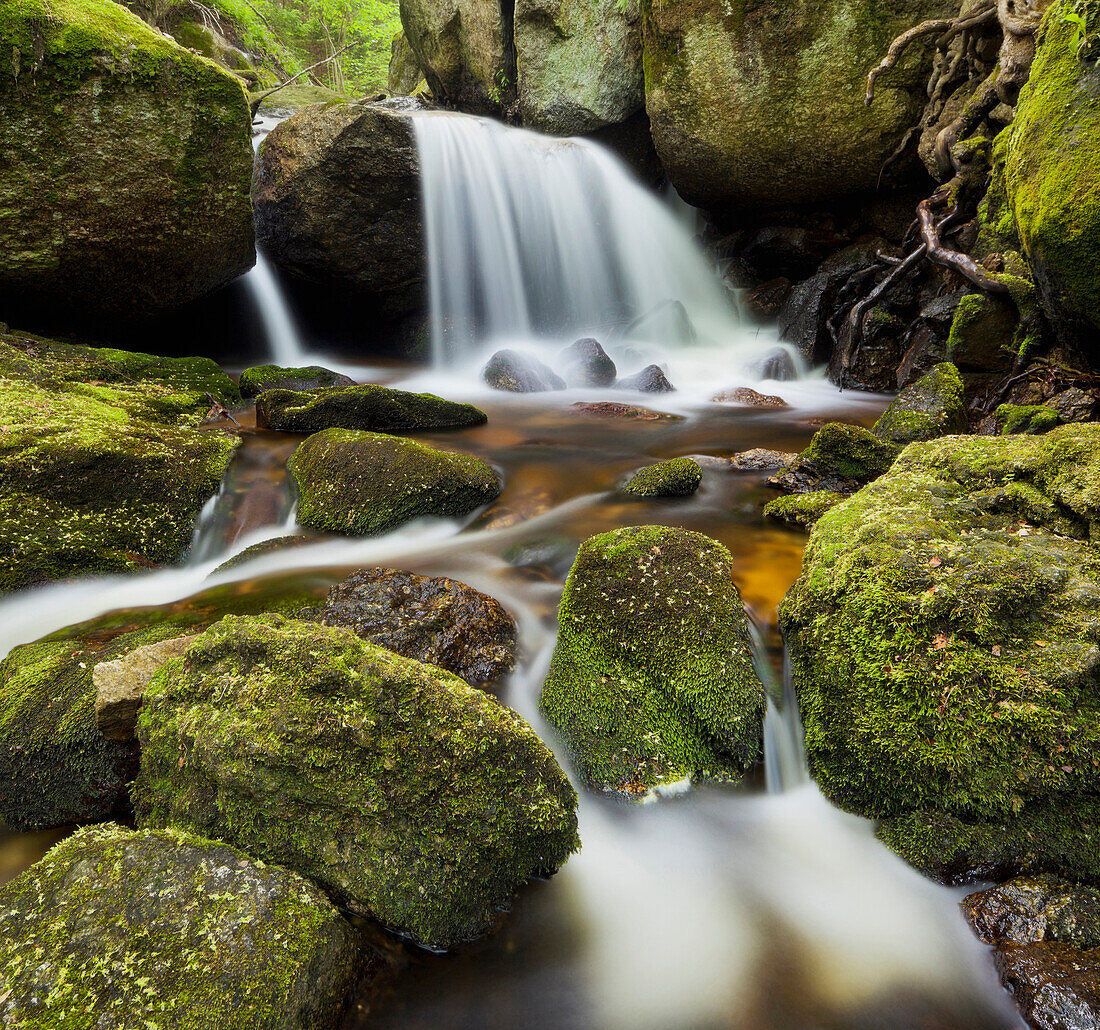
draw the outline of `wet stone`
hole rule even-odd
[[[620,379],[614,386],[618,389],[629,390],[638,392],[655,393],[674,392],[675,388],[668,379],[662,369],[657,364],[650,364],[634,375]]]
[[[615,381],[617,372],[614,362],[606,353],[600,343],[595,338],[586,338],[578,340],[560,353],[559,360],[563,363],[565,380],[571,387],[604,387],[612,385]]]
[[[987,944],[1026,944],[1050,941],[1087,949],[1100,947],[1100,889],[1071,883],[1057,877],[1043,876],[1018,878],[992,888],[969,895],[962,903],[963,912],[978,937]]]
[[[563,390],[567,387],[565,381],[546,365],[531,355],[508,349],[495,352],[482,370],[482,378],[492,388],[501,391],[519,393],[531,393]]]
[[[570,406],[569,410],[572,414],[602,418],[618,418],[639,421],[683,421],[683,416],[657,411],[639,406],[610,402],[577,402]]]
[[[729,403],[753,407],[778,409],[788,407],[787,403],[780,397],[773,395],[766,395],[747,387],[738,387],[720,391],[711,397],[711,401],[717,403]]]
[[[110,740],[124,742],[134,740],[137,717],[147,687],[153,676],[166,661],[183,653],[196,635],[184,635],[141,646],[122,657],[95,665],[92,677],[96,693],[95,704],[96,723],[103,736]]]

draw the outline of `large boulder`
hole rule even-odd
[[[998,140],[998,149],[1004,158],[1004,181],[1009,209],[1041,297],[1042,304],[1062,338],[1075,337],[1094,352],[1096,335],[1100,327],[1100,278],[1095,273],[1095,256],[1100,245],[1100,172],[1091,156],[1100,144],[1100,73],[1093,53],[1079,48],[1079,31],[1066,15],[1077,12],[1074,3],[1058,0],[1047,12],[1029,81],[1021,93],[1013,123]],[[1097,28],[1092,7],[1085,9],[1091,33]]]
[[[828,201],[874,188],[883,163],[924,109],[929,56],[912,47],[891,74],[879,80],[873,106],[863,104],[867,71],[879,63],[893,37],[922,21],[958,12],[951,0],[796,0],[792,3],[769,0],[730,7],[716,0],[690,0],[675,4],[644,0],[643,9],[646,105],[657,150],[677,190],[695,206],[778,206]]]
[[[520,110],[525,125],[558,135],[578,135],[622,122],[645,108],[641,18],[637,6],[613,0],[590,3],[579,0],[520,0],[515,4],[514,31]]]
[[[311,528],[353,535],[381,534],[419,516],[459,517],[497,498],[503,486],[497,473],[481,460],[465,455],[424,446],[409,440],[373,433],[333,428],[310,436],[293,454],[287,468],[299,493],[297,522]]]
[[[0,338],[0,522],[0,592],[72,576],[139,569],[175,561],[188,546],[197,515],[208,498],[217,491],[237,441],[221,432],[199,432],[195,428],[215,399],[240,402],[235,384],[207,359],[157,359],[149,355],[76,347],[7,335]]]
[[[594,789],[630,795],[690,777],[736,780],[759,758],[765,697],[754,670],[747,620],[732,574],[731,554],[717,541],[687,530],[650,526],[622,529],[596,536],[583,543],[567,580],[559,612],[559,634],[539,708],[564,739],[579,774]]]
[[[968,843],[953,828],[954,850],[989,849],[1010,835],[1013,821],[1035,819],[1017,851],[1063,846],[1067,864],[1096,861],[1073,856],[1088,841],[1049,826],[1081,823],[1082,815],[1061,820],[1060,809],[1087,802],[1095,809],[1100,789],[1100,693],[1096,690],[1097,638],[1100,633],[1100,557],[1093,542],[1100,527],[1100,424],[1064,426],[1043,436],[953,437],[909,445],[886,474],[822,516],[812,531],[799,580],[787,595],[780,612],[805,725],[808,765],[825,794],[848,810],[872,817],[914,818],[905,850],[918,852],[933,840],[927,812],[987,826]],[[1055,871],[1050,858],[1032,863],[1031,871]],[[1015,863],[1009,848],[1002,848],[997,867]]]
[[[136,813],[141,826],[178,826],[226,841],[262,859],[291,868],[315,880],[355,913],[371,916],[427,946],[445,948],[487,932],[516,889],[533,875],[551,873],[578,847],[575,793],[549,751],[519,715],[451,674],[371,645],[351,632],[273,616],[260,619],[227,617],[196,640],[183,658],[169,663],[151,684],[140,715],[141,771],[134,793]]]
[[[903,446],[914,441],[930,440],[943,435],[965,433],[968,428],[963,382],[956,367],[948,361],[935,366],[919,379],[902,390],[875,423],[872,430],[875,436],[887,443]]]
[[[513,6],[476,0],[400,0],[399,8],[403,31],[435,99],[464,111],[476,113],[498,113],[515,99],[515,57],[512,36]]]
[[[516,624],[497,599],[447,577],[428,577],[401,570],[372,568],[359,570],[331,589],[316,619],[325,625],[348,628],[364,639],[391,651],[444,669],[479,687],[494,681],[514,667],[516,650]]]
[[[327,1030],[334,1028],[358,972],[361,951],[356,932],[319,890],[294,873],[260,862],[232,847],[175,831],[131,831],[115,824],[79,830],[25,872],[0,888],[0,1023],[9,1030],[70,1026],[144,1030],[158,1025],[183,1030]]]
[[[0,298],[7,309],[29,305],[54,315],[144,316],[178,306],[232,280],[254,264],[254,249],[249,189],[252,161],[249,110],[240,80],[176,44],[118,4],[77,0],[7,2],[0,23],[0,251]]]
[[[551,369],[532,355],[525,352],[506,349],[494,353],[482,370],[482,378],[492,389],[516,393],[530,393],[562,390],[566,389],[566,382]]]
[[[355,385],[355,381],[349,377],[320,366],[288,367],[270,364],[246,368],[240,376],[239,385],[243,397],[254,398],[269,390],[283,390],[306,391],[335,387]]]
[[[418,158],[411,115],[418,105],[405,97],[371,104],[328,104],[311,106],[277,125],[259,148],[252,185],[257,244],[276,266],[298,279],[373,299],[384,314],[396,318],[418,310],[423,301],[425,269]]]
[[[299,391],[287,389],[272,389],[260,394],[256,401],[257,426],[289,432],[310,433],[329,428],[357,429],[384,432],[420,432],[464,428],[484,424],[487,420],[485,413],[471,404],[451,402],[430,394],[419,394],[378,385],[368,384]]]

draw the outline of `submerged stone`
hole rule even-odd
[[[130,831],[114,824],[79,830],[24,873],[0,887],[0,1023],[9,1030],[101,1026],[121,1030],[145,1030],[156,1025],[191,1030],[333,1030],[358,971],[361,952],[357,933],[319,890],[294,873],[260,862],[232,847],[177,831]]]
[[[874,434],[862,427],[838,423],[828,423],[815,433],[810,445],[782,472],[768,480],[768,484],[790,492],[828,491],[848,494],[882,475],[889,469],[901,450],[896,445],[879,440]]]
[[[688,777],[736,780],[759,758],[765,693],[754,671],[747,619],[731,575],[732,557],[721,544],[696,532],[655,526],[622,529],[596,536],[583,543],[567,580],[559,612],[559,636],[540,702],[541,711],[562,736],[580,775],[594,789],[631,795]]]
[[[644,498],[687,496],[695,493],[701,483],[702,471],[698,463],[690,458],[684,457],[663,462],[644,468],[633,474],[627,483],[619,491],[626,496]]]
[[[301,391],[273,389],[260,394],[256,401],[257,426],[286,432],[311,433],[330,428],[354,429],[381,432],[409,432],[464,428],[484,424],[487,420],[485,413],[473,405],[448,401],[431,394],[410,392],[377,385],[352,385]]]
[[[310,436],[288,461],[288,470],[299,492],[297,522],[306,527],[353,535],[380,534],[413,519],[426,516],[449,517],[463,516],[498,497],[503,486],[497,473],[488,465],[472,456],[439,450],[396,437],[344,429],[328,429]]]
[[[401,570],[376,568],[359,570],[332,588],[316,619],[325,625],[348,628],[362,638],[389,650],[444,669],[479,687],[494,681],[513,668],[516,654],[516,624],[497,599],[447,577],[428,577]]]
[[[874,435],[885,442],[903,446],[914,441],[929,440],[943,435],[965,433],[968,429],[963,383],[956,367],[948,361],[937,365],[899,393],[876,422],[872,430]]]
[[[598,418],[618,418],[635,421],[662,422],[684,421],[684,416],[654,410],[639,406],[613,402],[576,402],[569,407],[569,412],[576,415]]]
[[[270,389],[305,391],[355,385],[354,380],[345,375],[334,372],[321,366],[287,367],[270,364],[248,368],[241,374],[239,384],[242,395],[247,398],[255,397]]]
[[[206,632],[152,681],[138,721],[143,763],[133,796],[140,826],[181,826],[226,841],[266,861],[279,863],[315,880],[355,913],[372,917],[430,947],[445,948],[487,932],[516,889],[533,875],[552,873],[577,848],[576,795],[550,753],[523,719],[488,695],[444,671],[371,645],[350,631],[276,617],[227,618]]]

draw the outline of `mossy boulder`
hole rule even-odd
[[[736,780],[759,758],[765,695],[754,669],[747,619],[732,574],[732,558],[724,546],[706,536],[682,529],[648,526],[622,529],[596,536],[583,543],[566,583],[559,612],[559,636],[540,701],[541,711],[562,736],[580,776],[594,789],[630,795],[685,778]]]
[[[174,607],[125,610],[59,631],[40,640],[14,648],[0,664],[0,826],[20,831],[108,819],[125,801],[126,784],[136,773],[137,751],[126,741],[108,740],[97,725],[94,667],[126,657],[141,647],[204,629],[227,612],[291,611],[314,602],[319,595],[304,588],[277,584],[238,595],[232,587],[219,587]]]
[[[6,256],[0,268],[0,297],[8,308],[31,306],[56,315],[144,316],[178,306],[232,280],[254,264],[254,248],[249,187],[252,165],[249,113],[241,81],[153,29],[121,5],[105,0],[6,0],[0,7],[0,247]]]
[[[804,720],[808,763],[823,792],[843,808],[872,817],[900,816],[919,811],[944,812],[968,821],[1007,821],[1035,806],[1069,804],[1100,795],[1100,695],[1096,688],[1097,641],[1100,633],[1100,425],[1063,426],[1043,436],[951,437],[910,445],[885,475],[824,515],[812,530],[800,577],[779,610]]]
[[[840,423],[828,423],[816,432],[809,445],[782,471],[768,480],[768,484],[790,492],[826,492],[850,493],[885,473],[902,449],[896,445],[880,439],[864,427]]]
[[[239,382],[242,397],[252,398],[270,390],[307,391],[335,387],[356,385],[351,378],[320,366],[288,367],[270,364],[248,368],[242,372]]]
[[[277,125],[264,141],[257,156],[252,186],[257,243],[269,260],[296,279],[322,287],[330,305],[332,288],[371,302],[376,314],[392,320],[420,310],[424,300],[425,266],[418,158],[411,115],[419,105],[405,97],[371,104],[317,104],[304,109]]]
[[[309,433],[331,428],[366,430],[381,432],[421,432],[465,428],[484,424],[487,420],[485,413],[473,405],[448,401],[431,394],[410,392],[377,385],[354,385],[301,391],[278,389],[265,391],[256,400],[257,424],[266,428],[288,432]]]
[[[1012,126],[1005,131],[1004,180],[1008,209],[1027,258],[1045,310],[1062,338],[1074,337],[1091,350],[1100,324],[1100,278],[1096,274],[1096,257],[1100,246],[1100,70],[1090,50],[1079,48],[1079,29],[1065,16],[1078,10],[1070,0],[1059,0],[1051,5],[1043,22],[1037,53],[1028,82],[1021,93]],[[1094,4],[1082,6],[1089,33],[1095,33],[1100,24]]]
[[[949,361],[935,366],[917,380],[902,390],[876,422],[872,430],[874,435],[885,442],[903,446],[914,441],[930,440],[940,436],[967,432],[968,428],[963,382],[957,368]]]
[[[299,493],[297,520],[301,525],[331,532],[362,536],[383,533],[413,519],[426,516],[460,517],[497,498],[503,486],[498,475],[488,464],[470,456],[428,447],[405,439],[374,433],[329,428],[308,438],[293,454],[287,466]]]
[[[516,0],[514,18],[514,30],[520,110],[525,125],[557,135],[577,135],[620,123],[644,109],[641,17],[637,5],[608,0],[592,3],[581,0]]]
[[[924,108],[930,54],[911,47],[893,72],[878,80],[874,105],[863,104],[867,71],[879,63],[893,37],[924,20],[957,14],[957,5],[943,0],[799,0],[725,4],[715,0],[643,1],[645,99],[656,149],[674,185],[684,198],[696,206],[781,206],[824,202],[874,189],[883,164]]]
[[[461,110],[476,113],[499,113],[515,100],[516,63],[512,36],[514,7],[476,0],[400,0],[399,11],[404,34],[435,100]]]
[[[1013,303],[1006,298],[973,292],[963,297],[956,308],[947,340],[947,357],[961,370],[973,372],[1006,371],[1012,368],[1016,359],[1015,345],[1019,316]]]
[[[1006,403],[998,406],[994,413],[994,420],[1000,435],[1026,434],[1037,435],[1047,432],[1061,424],[1062,420],[1058,412],[1046,405],[1015,405]]]
[[[137,727],[143,755],[134,797],[139,826],[179,826],[226,841],[259,858],[291,868],[316,881],[352,911],[372,917],[430,947],[445,948],[487,932],[516,889],[533,875],[552,873],[577,848],[576,795],[549,751],[520,717],[488,695],[444,671],[374,646],[349,631],[276,617],[226,618],[197,638],[184,657],[167,664],[148,689]]]
[[[647,498],[688,496],[696,492],[702,480],[702,471],[698,463],[692,459],[685,457],[662,462],[644,468],[633,474],[620,491],[623,495],[640,499]]]
[[[227,845],[175,831],[132,831],[113,824],[80,830],[51,850],[41,861],[0,888],[0,1022],[9,1030],[106,1026],[121,1030],[167,1026],[180,1030],[333,1030],[358,972],[361,950],[357,933],[318,889],[290,871],[264,864]]]
[[[822,490],[776,498],[765,505],[763,511],[764,517],[779,521],[786,522],[807,530],[828,511],[844,499],[843,495],[835,492]]]

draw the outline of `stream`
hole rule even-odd
[[[768,717],[765,762],[740,786],[676,788],[647,803],[615,803],[578,789],[581,850],[552,880],[529,885],[498,933],[450,955],[413,953],[390,991],[352,1006],[344,1030],[511,1030],[655,1030],[851,1028],[1010,1028],[1020,1023],[957,908],[960,892],[936,887],[875,841],[872,824],[834,809],[805,777],[794,694],[785,683],[776,606],[798,575],[806,536],[763,520],[767,472],[735,472],[724,458],[751,448],[800,451],[823,419],[872,424],[888,398],[838,391],[820,378],[762,382],[749,371],[755,358],[778,346],[769,333],[744,324],[674,209],[657,201],[603,152],[586,143],[571,164],[567,141],[524,142],[515,131],[456,116],[418,118],[431,244],[434,359],[430,367],[333,359],[321,341],[302,341],[271,269],[262,261],[247,277],[274,361],[297,365],[317,362],[364,381],[434,392],[483,407],[489,423],[460,433],[410,433],[415,440],[478,455],[502,472],[506,489],[488,510],[461,520],[422,520],[375,539],[323,537],[217,572],[219,564],[259,540],[304,532],[295,525],[284,462],[303,437],[254,429],[243,415],[243,442],[221,492],[200,517],[189,559],[176,568],[46,586],[0,601],[0,653],[77,622],[121,609],[184,603],[218,585],[246,593],[293,581],[321,594],[357,567],[383,565],[459,579],[500,599],[519,625],[519,663],[494,693],[529,720],[569,772],[565,754],[537,711],[537,699],[555,641],[557,603],[577,548],[588,536],[621,526],[659,523],[697,530],[722,542],[733,554],[735,580],[759,635],[759,665],[774,694]],[[667,395],[584,389],[518,396],[490,391],[476,374],[488,353],[520,344],[552,362],[561,345],[589,332],[600,337],[625,374],[655,359],[678,389]],[[628,502],[613,492],[627,474],[658,459],[696,455],[704,468],[701,488],[688,498]],[[30,865],[66,831],[0,837],[0,882]],[[629,314],[671,297],[681,301],[692,331],[674,339],[668,324],[628,340]],[[609,400],[651,408],[675,417],[653,421],[585,416],[573,404]],[[781,396],[788,406],[777,409],[711,403],[714,390],[743,385]]]

